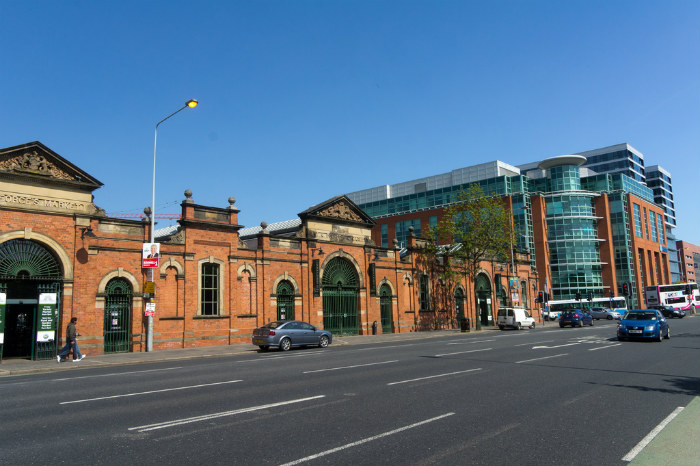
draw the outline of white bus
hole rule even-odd
[[[647,306],[658,305],[666,305],[671,306],[677,309],[688,310],[694,311],[696,307],[700,307],[700,294],[697,283],[682,283],[678,284],[648,286],[645,289],[645,300]],[[691,295],[686,294],[686,286],[690,287]]]
[[[594,307],[603,307],[615,310],[621,314],[624,315],[627,310],[627,303],[625,297],[614,297],[612,298],[595,298],[591,301],[589,301],[585,298],[581,300],[569,299],[571,300],[550,300],[547,306],[548,314],[545,316],[550,320],[556,320],[564,309],[580,309],[584,310],[593,308]]]

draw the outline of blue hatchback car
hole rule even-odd
[[[562,312],[559,319],[559,326],[563,328],[565,326],[569,325],[573,327],[581,327],[584,325],[588,325],[593,326],[593,318],[591,314],[580,309],[570,309]]]
[[[619,340],[634,339],[634,338],[645,339],[650,339],[660,342],[663,338],[670,339],[670,329],[667,320],[659,310],[629,310],[622,318],[618,325],[617,335]]]

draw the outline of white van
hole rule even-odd
[[[535,319],[531,317],[527,310],[523,308],[499,308],[497,318],[497,324],[500,329],[503,330],[507,327],[515,328],[519,330],[522,327],[528,327],[534,330],[535,326]]]

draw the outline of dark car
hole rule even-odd
[[[657,310],[661,311],[664,317],[671,318],[677,317],[678,318],[682,318],[686,315],[685,311],[681,309],[677,309],[671,306],[665,305],[653,305],[648,307],[650,309]]]
[[[663,338],[670,339],[670,329],[666,319],[659,310],[629,310],[623,317],[618,325],[617,335],[619,340],[623,340],[636,338],[643,339],[651,339],[660,342]]]
[[[563,311],[559,319],[559,326],[563,328],[563,327],[567,326],[576,327],[581,327],[584,325],[588,325],[593,326],[593,318],[591,314],[579,309],[572,309]]]
[[[325,330],[321,330],[306,322],[295,320],[280,320],[271,322],[261,327],[256,328],[253,332],[252,340],[252,344],[259,346],[260,350],[266,351],[272,346],[277,346],[282,351],[287,351],[294,346],[303,346],[314,345],[323,348],[327,347],[332,341],[332,336],[331,332]]]

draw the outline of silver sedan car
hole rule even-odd
[[[323,348],[327,347],[332,341],[332,336],[331,332],[325,330],[321,330],[306,322],[295,320],[281,320],[274,321],[257,328],[253,331],[252,344],[259,346],[261,351],[266,351],[273,346],[279,347],[280,351],[287,351],[294,346],[301,346],[314,345]]]
[[[597,320],[602,319],[612,320],[621,318],[621,314],[616,311],[609,308],[601,307],[593,307],[590,312],[593,318]]]

